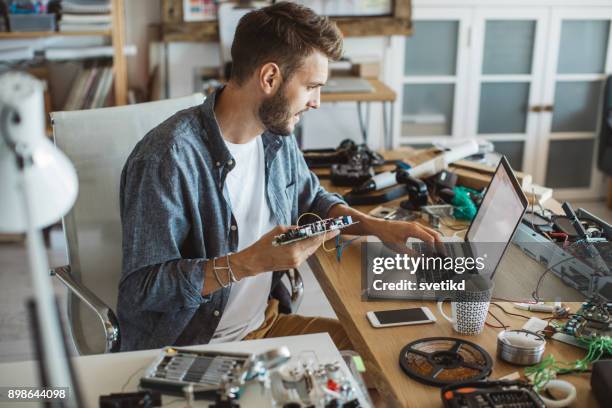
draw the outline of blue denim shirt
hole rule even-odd
[[[223,140],[214,112],[215,98],[220,90],[201,105],[180,111],[152,130],[139,142],[127,160],[121,175],[120,200],[123,240],[123,271],[119,286],[118,311],[121,333],[121,350],[132,350],[208,343],[215,331],[228,300],[230,288],[221,289],[202,297],[205,264],[208,259],[237,251],[240,234],[229,203],[225,196],[225,178],[234,166],[234,161]],[[324,217],[333,205],[344,202],[339,196],[325,191],[314,174],[309,171],[293,136],[282,136],[266,132],[261,136],[264,145],[266,198],[275,221],[283,225],[296,224],[299,213],[314,212]],[[273,291],[280,277],[278,273],[273,282]]]

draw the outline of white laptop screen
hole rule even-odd
[[[466,235],[466,240],[471,243],[472,252],[475,257],[483,255],[482,251],[487,253],[486,261],[487,269],[491,275],[495,270],[522,217],[527,206],[527,201],[506,159],[502,158],[494,176],[489,185],[479,209]],[[484,245],[490,243],[502,243],[494,245]],[[481,242],[483,245],[476,245]]]

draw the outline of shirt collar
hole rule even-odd
[[[204,132],[203,136],[204,142],[208,144],[211,155],[215,166],[219,168],[223,167],[227,165],[229,169],[233,168],[235,164],[232,156],[223,139],[214,110],[216,98],[222,92],[224,87],[219,87],[216,91],[207,97],[201,106],[201,119]],[[285,136],[281,136],[266,130],[262,135],[262,139],[266,161],[272,158],[275,153],[281,148]]]

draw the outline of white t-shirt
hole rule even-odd
[[[225,142],[235,161],[236,165],[228,174],[226,180],[226,186],[230,201],[231,208],[237,223],[239,240],[238,251],[242,250],[251,245],[276,226],[266,199],[265,184],[265,169],[264,152],[262,138],[259,136],[252,141],[244,144],[236,144]],[[228,302],[211,342],[216,343],[235,341],[241,340],[250,332],[261,326],[265,319],[265,312],[271,287],[272,272],[265,272],[252,277],[244,278],[232,285]],[[221,271],[220,279],[227,279],[226,271]]]

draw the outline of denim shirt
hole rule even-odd
[[[204,270],[207,260],[237,251],[240,233],[225,193],[225,178],[236,164],[223,140],[214,112],[215,98],[222,89],[199,105],[180,111],[149,132],[137,145],[128,158],[121,175],[120,202],[122,225],[123,270],[119,286],[118,305],[122,351],[208,343],[216,330],[228,300],[230,288],[222,288],[206,296],[201,295],[204,283]],[[332,206],[344,202],[339,196],[325,191],[314,174],[309,171],[293,136],[283,136],[264,131],[262,138],[264,149],[266,198],[275,221],[280,225],[294,225],[300,213],[313,212],[325,217]],[[276,272],[272,287],[274,292],[280,277]]]

